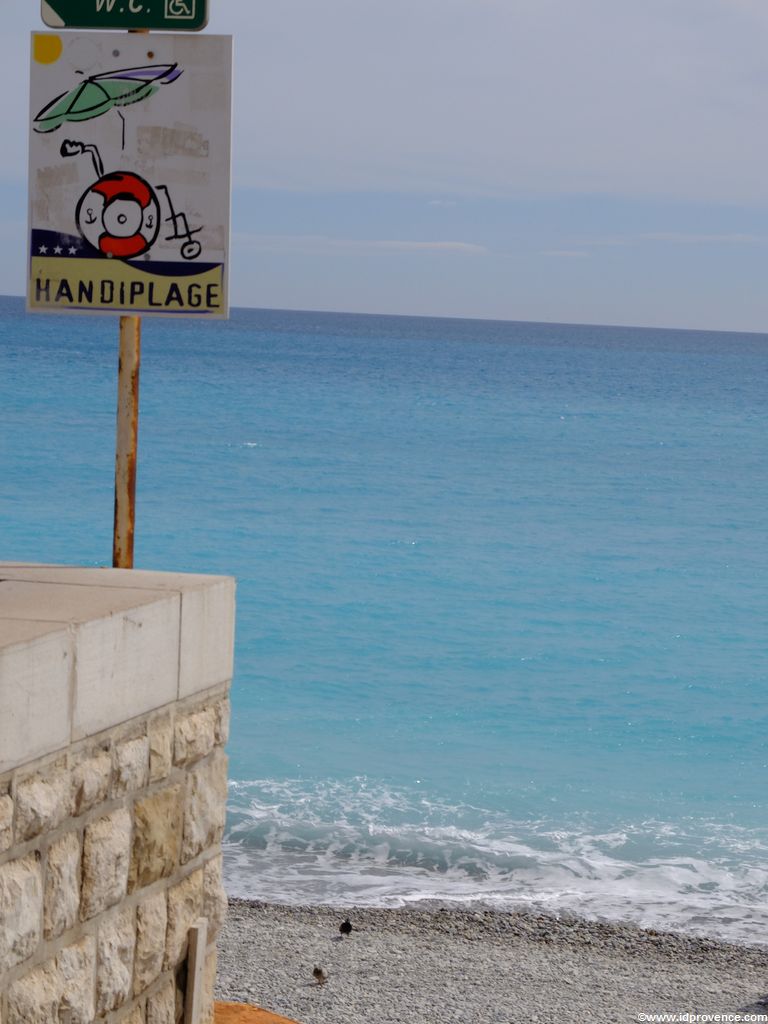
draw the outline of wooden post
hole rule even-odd
[[[139,316],[120,316],[116,448],[113,550],[113,566],[117,568],[133,568],[139,401],[139,387],[141,320]]]
[[[188,932],[189,942],[188,946],[187,979],[184,1013],[184,1024],[201,1024],[201,1015],[204,997],[204,975],[207,941],[207,918],[199,918]]]

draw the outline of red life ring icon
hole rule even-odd
[[[93,246],[108,257],[128,259],[138,256],[149,250],[157,238],[160,225],[160,209],[156,194],[150,185],[139,176],[130,172],[114,172],[102,176],[81,196],[76,209],[76,222],[81,235]]]

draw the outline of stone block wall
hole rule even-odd
[[[69,570],[0,564],[0,1024],[178,1024],[186,1018],[188,932],[201,918],[208,920],[201,1024],[212,1022],[216,936],[225,915],[221,851],[226,799],[226,762],[235,592],[231,579],[112,570]],[[98,692],[86,645],[95,643],[104,692],[117,686],[110,724],[108,700],[97,709],[80,704],[82,678],[88,693]],[[66,707],[64,724],[38,720],[48,712],[36,695],[49,688],[51,705]],[[173,665],[174,685],[159,677],[151,689],[133,674]],[[62,678],[45,674],[53,634],[56,653],[69,666]],[[5,583],[36,584],[38,602],[19,598],[18,588]],[[167,628],[143,634],[141,625],[158,613]],[[65,738],[40,754],[41,735]],[[60,586],[68,589],[49,600],[44,591]],[[37,756],[23,759],[24,737]],[[185,635],[195,657],[181,651]],[[98,723],[99,729],[82,728],[84,719]],[[138,713],[125,716],[133,703]]]

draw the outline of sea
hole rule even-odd
[[[754,944],[768,942],[768,335],[248,309],[235,309],[229,322],[143,321],[136,547],[136,567],[231,574],[237,578],[238,602],[225,869],[229,894],[280,903],[394,906],[425,900],[578,914]],[[19,298],[0,299],[0,559],[108,566],[111,558],[118,318],[27,315]]]

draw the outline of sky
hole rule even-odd
[[[263,307],[768,332],[768,4],[763,0],[318,0],[211,0],[208,32],[232,34],[235,42],[231,286],[232,304]],[[23,294],[25,287],[29,32],[43,29],[37,0],[3,0],[0,51],[0,294]]]

